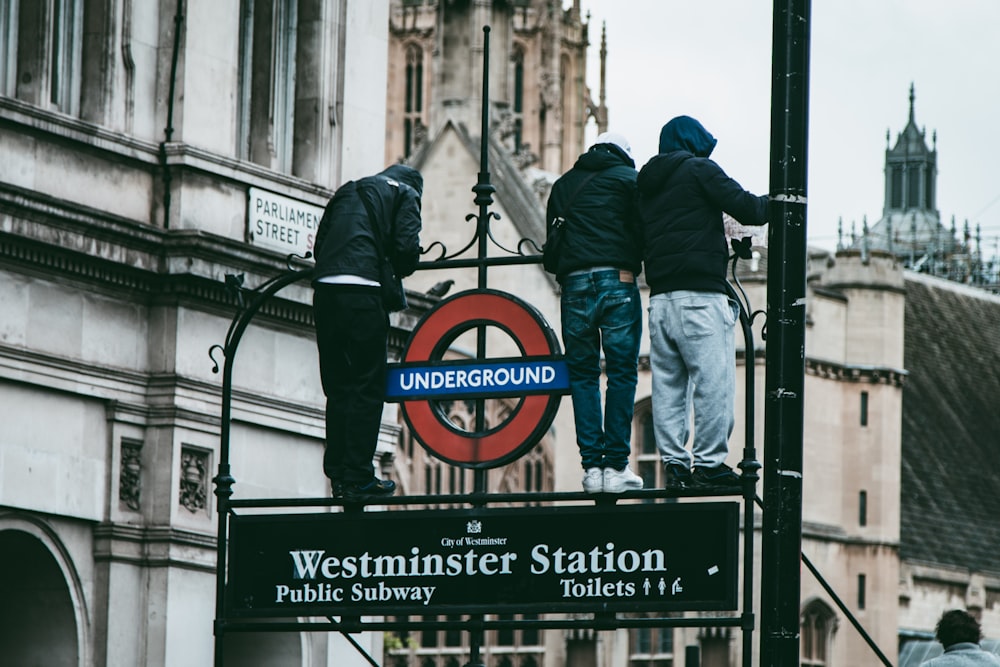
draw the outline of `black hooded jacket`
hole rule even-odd
[[[641,170],[638,177],[639,211],[643,226],[646,280],[652,294],[681,290],[705,291],[726,293],[726,273],[729,254],[723,222],[723,212],[727,213],[743,225],[766,225],[767,197],[754,195],[746,191],[708,157],[717,142],[696,120],[682,115],[664,126],[660,141],[660,154],[652,158]]]
[[[579,157],[571,170],[558,179],[553,186],[547,205],[546,217],[549,227],[556,216],[566,219],[565,237],[556,275],[560,277],[572,271],[600,266],[608,266],[628,270],[638,274],[641,270],[641,234],[636,206],[636,171],[632,159],[613,144],[598,144]],[[584,180],[593,175],[592,179],[580,188]]]
[[[361,198],[366,200],[372,210],[375,224],[378,224],[385,254],[392,264],[399,279],[412,274],[416,267],[420,255],[419,234],[421,227],[421,205],[422,177],[418,171],[405,165],[393,165],[378,174],[343,184],[332,197],[326,208],[320,223],[314,247],[316,267],[315,280],[330,275],[350,274],[376,281],[380,279],[376,239],[367,211]]]

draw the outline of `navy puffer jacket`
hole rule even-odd
[[[670,121],[661,131],[660,152],[643,167],[638,176],[638,206],[643,227],[646,280],[652,294],[681,290],[726,292],[726,271],[729,254],[723,222],[723,211],[744,225],[764,225],[767,221],[767,197],[754,195],[746,191],[708,157],[715,145],[715,139],[694,119],[683,116]]]
[[[613,144],[598,144],[579,157],[573,167],[554,183],[547,205],[546,218],[550,229],[553,218],[558,217],[566,218],[565,238],[556,273],[558,278],[572,271],[600,266],[608,266],[631,271],[637,275],[641,270],[641,233],[636,205],[636,172],[633,160]],[[583,181],[592,175],[591,180],[578,190]]]

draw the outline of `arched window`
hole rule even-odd
[[[77,0],[0,0],[0,95],[16,98],[38,107],[48,108],[75,115],[79,110],[83,32],[83,3]]]
[[[513,65],[513,74],[512,109],[514,120],[514,152],[521,151],[523,139],[524,83],[525,68],[524,63],[524,48],[519,44],[514,46],[511,58]]]
[[[573,102],[577,93],[575,82],[572,78],[573,72],[571,60],[564,53],[560,60],[559,78],[561,95],[562,95],[560,113],[561,121],[558,140],[560,147],[560,169],[564,169],[571,165],[576,153],[567,144],[570,133],[569,129],[574,120],[575,111]]]
[[[630,629],[629,634],[629,667],[672,667],[674,660],[673,629],[668,627],[641,627]]]
[[[274,170],[309,179],[319,179],[324,172],[323,159],[325,141],[316,141],[329,122],[317,101],[323,95],[321,77],[306,75],[308,58],[322,50],[322,31],[316,28],[316,17],[321,15],[322,0],[241,0],[240,28],[238,123],[238,157]]]
[[[78,619],[72,594],[64,573],[49,547],[35,535],[19,530],[0,530],[0,593],[4,602],[0,605],[0,625],[3,629],[0,645],[5,664],[15,665],[42,664],[56,664],[75,665],[80,661],[80,648],[77,629]]]
[[[420,143],[424,129],[422,117],[423,111],[423,52],[420,46],[416,44],[411,44],[406,47],[405,84],[404,109],[403,121],[404,125],[404,153],[407,158]]]
[[[660,457],[655,440],[651,400],[647,398],[637,403],[634,412],[635,433],[633,450],[637,454],[638,472],[644,483],[644,488],[663,488],[662,469],[660,462]]]
[[[240,157],[272,169],[288,172],[292,171],[298,11],[297,0],[242,0],[241,63],[241,92],[239,112],[241,140]]]
[[[553,487],[552,474],[552,467],[545,454],[545,450],[541,445],[537,445],[522,457],[519,463],[522,467],[520,476],[521,484],[519,491],[534,492],[550,491]]]
[[[813,600],[805,606],[801,616],[800,633],[800,666],[805,667],[824,667],[830,663],[829,653],[833,635],[836,625],[836,618],[830,607],[820,600]]]
[[[907,174],[908,178],[907,197],[907,208],[916,208],[920,206],[921,202],[921,194],[920,190],[921,180],[921,170],[919,166],[915,165],[910,165]]]
[[[903,170],[901,166],[897,165],[891,168],[891,202],[890,207],[894,209],[901,209],[903,206]]]

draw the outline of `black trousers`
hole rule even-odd
[[[345,285],[327,285],[320,283],[314,289],[314,312],[322,387],[327,398],[326,413],[326,447],[324,457],[324,473],[332,480],[352,484],[364,484],[374,479],[373,459],[377,444],[385,392],[389,321],[377,287]]]

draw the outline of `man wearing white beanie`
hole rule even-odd
[[[546,268],[555,274],[562,288],[561,303],[562,334],[568,368],[577,440],[584,472],[583,489],[589,493],[621,493],[642,488],[644,481],[629,468],[630,444],[642,320],[642,307],[636,279],[641,270],[641,233],[636,202],[636,170],[628,141],[620,134],[610,132],[599,135],[596,141],[554,185],[547,204],[548,244],[552,242],[554,227],[562,226],[561,250],[553,263],[547,255]],[[607,382],[604,408],[602,412],[600,386],[602,349],[604,353]]]

